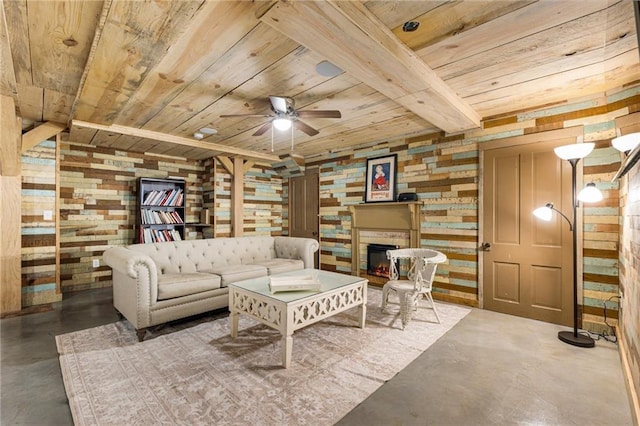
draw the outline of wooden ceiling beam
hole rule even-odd
[[[428,66],[405,45],[360,2],[338,1],[310,2],[302,1],[298,2],[280,1],[267,7],[263,5],[255,12],[261,21],[299,43],[325,57],[355,78],[374,88],[429,122],[449,133],[453,133],[480,127],[480,117],[470,105],[460,97]]]
[[[56,135],[66,129],[67,125],[54,122],[46,122],[22,135],[21,151],[24,152],[32,148],[51,137]]]
[[[109,125],[105,125],[77,120],[73,120],[71,125],[83,128],[89,128],[126,135],[133,136],[197,148],[209,150],[215,153],[224,153],[247,158],[266,160],[272,163],[280,161],[278,156],[218,144],[193,140],[183,137],[142,129],[114,124]]]
[[[0,2],[0,64],[2,64],[2,72],[0,75],[0,95],[13,97],[14,103],[14,107],[18,111],[19,100],[17,94],[17,84],[13,60],[11,52],[11,44],[5,15],[3,2]]]

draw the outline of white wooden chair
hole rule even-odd
[[[387,257],[390,261],[390,280],[383,286],[382,309],[386,311],[389,295],[392,291],[398,294],[402,326],[403,330],[410,320],[412,313],[418,306],[418,300],[422,297],[428,298],[438,323],[441,323],[431,294],[433,281],[438,264],[447,261],[447,256],[437,250],[409,248],[407,249],[387,250]],[[400,274],[397,267],[397,260],[408,259],[410,263],[407,279],[400,279]]]

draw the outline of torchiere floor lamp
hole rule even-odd
[[[578,319],[577,262],[577,230],[575,226],[577,223],[577,210],[579,201],[592,202],[596,202],[602,200],[602,194],[596,187],[594,183],[589,183],[576,197],[576,178],[577,172],[576,168],[579,160],[587,156],[594,148],[595,143],[582,143],[562,146],[553,149],[557,156],[570,162],[572,170],[572,194],[573,222],[559,210],[554,207],[553,203],[548,203],[543,207],[538,208],[534,211],[534,215],[543,220],[550,221],[552,217],[552,211],[559,213],[568,223],[573,239],[573,331],[559,331],[558,338],[564,342],[576,346],[588,348],[594,347],[595,343],[593,339],[587,335],[578,333]]]

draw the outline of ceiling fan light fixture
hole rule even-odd
[[[283,131],[289,130],[291,127],[292,123],[290,119],[286,118],[275,118],[272,123],[274,127],[278,130]]]

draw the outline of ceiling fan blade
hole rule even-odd
[[[310,136],[314,136],[318,134],[320,132],[303,122],[299,120],[293,121],[296,128]]]
[[[341,112],[337,110],[308,110],[306,111],[297,111],[297,116],[304,118],[341,118]]]
[[[269,96],[270,101],[274,111],[277,112],[286,113],[288,110],[288,105],[289,103],[293,109],[293,104],[291,99],[289,98],[282,97],[276,96]],[[286,101],[289,99],[289,102]]]
[[[245,117],[262,117],[260,118],[267,117],[272,117],[272,115],[262,114],[224,114],[219,116],[222,118],[226,118]]]
[[[253,135],[254,136],[259,136],[263,134],[270,129],[272,125],[271,120],[260,127]]]

